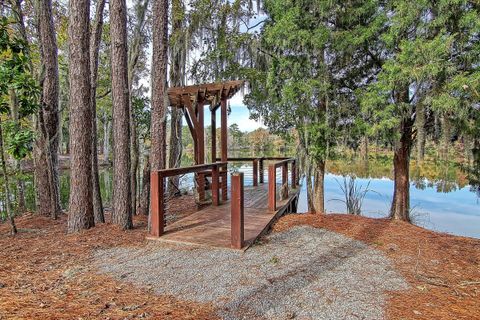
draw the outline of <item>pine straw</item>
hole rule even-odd
[[[118,246],[143,246],[145,242],[146,217],[135,217],[135,230],[123,231],[111,224],[104,224],[76,234],[66,234],[66,215],[56,221],[43,217],[30,214],[17,219],[18,235],[14,237],[8,235],[9,226],[5,224],[0,225],[0,318],[31,319],[120,319],[128,318],[177,319],[214,319],[212,305],[180,301],[173,297],[155,295],[152,288],[137,288],[117,281],[110,277],[96,273],[91,266],[91,252],[96,249]]]
[[[434,232],[403,222],[368,218],[350,215],[321,215],[305,214],[301,215],[291,214],[280,219],[274,227],[275,232],[288,229],[293,226],[306,224],[316,227],[327,229],[367,243],[384,252],[394,263],[396,267],[411,285],[411,289],[404,292],[391,293],[387,313],[388,319],[480,319],[480,240],[455,236]]]

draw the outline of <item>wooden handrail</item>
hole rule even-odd
[[[260,159],[268,161],[280,160],[293,159],[290,157],[229,157],[228,156],[227,161],[233,161],[231,162],[240,161],[252,161],[256,159]],[[222,159],[217,157],[216,160],[220,160]]]
[[[288,158],[269,165],[268,173],[268,184],[269,182],[268,191],[268,208],[272,211],[276,211],[276,169],[280,167],[282,168],[282,188],[286,183],[287,187],[284,195],[288,197],[288,164],[291,163],[291,167],[292,179],[291,185],[295,188],[298,184],[297,177],[297,173],[296,158]]]
[[[200,172],[213,169],[215,167],[226,166],[228,162],[214,162],[216,163],[203,164],[177,168],[172,168],[159,170],[157,171],[161,176],[165,177],[169,177],[190,173],[200,173]]]
[[[284,159],[281,161],[277,162],[274,164],[275,168],[278,168],[286,164],[291,163],[296,161],[296,159],[294,158],[286,158],[288,159]]]
[[[219,194],[220,183],[219,185],[220,167],[227,167],[227,162],[214,162],[216,163],[203,164],[186,167],[165,169],[155,171],[151,171],[151,228],[150,232],[151,236],[160,237],[164,232],[164,227],[165,201],[164,197],[165,189],[165,178],[188,173],[207,174],[206,170],[211,170],[212,180],[212,205],[220,205]],[[204,185],[199,185],[199,192],[205,192]],[[226,182],[223,178],[221,183],[225,185],[225,194],[226,192]],[[222,174],[226,175],[226,170]],[[224,193],[222,184],[222,194]],[[222,200],[226,200],[225,196]]]

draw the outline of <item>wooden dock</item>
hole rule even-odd
[[[217,206],[209,206],[167,226],[164,234],[160,237],[149,237],[149,239],[154,239],[160,241],[189,244],[206,246],[231,248],[231,200]],[[282,215],[295,210],[298,193],[299,188],[290,190],[289,198],[280,201],[280,194],[277,190],[277,210],[273,211],[268,209],[268,184],[261,184],[258,186],[244,188],[244,241],[243,250],[247,249],[259,237],[268,230],[273,223]],[[280,185],[278,184],[276,189],[280,191]]]

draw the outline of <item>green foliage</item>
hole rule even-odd
[[[31,151],[34,138],[33,131],[25,124],[18,120],[33,115],[39,106],[40,90],[36,82],[31,73],[27,44],[22,40],[13,35],[7,18],[3,17],[0,21],[0,55],[2,59],[0,63],[0,112],[7,120],[2,121],[6,133],[4,138],[7,150],[15,159],[22,159]]]
[[[428,115],[437,114],[461,125],[456,128],[462,131],[470,121],[472,113],[476,113],[474,106],[478,101],[479,73],[480,52],[478,43],[480,30],[478,22],[480,18],[478,10],[472,3],[464,1],[443,0],[438,2],[422,1],[391,1],[386,8],[389,12],[386,27],[378,41],[378,45],[382,48],[382,54],[377,56],[382,62],[380,70],[366,88],[362,88],[356,92],[361,99],[362,110],[371,124],[368,133],[373,136],[383,136],[390,142],[397,141],[400,133],[398,129],[401,121],[415,118],[415,106],[421,103],[426,106]],[[398,94],[402,90],[407,92],[407,98],[400,98]],[[427,120],[433,120],[431,115]]]
[[[8,121],[3,123],[4,128],[5,132],[6,148],[7,152],[12,155],[16,159],[22,159],[26,157],[32,150],[32,141],[34,140],[34,136],[33,131],[24,128],[20,129],[16,123],[12,121]]]

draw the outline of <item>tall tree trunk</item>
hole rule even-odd
[[[6,166],[5,154],[3,145],[3,131],[2,124],[0,118],[0,156],[2,173],[4,182],[5,196],[5,207],[6,211],[11,227],[11,234],[16,234],[17,230],[14,219],[14,214],[11,206],[10,195],[9,182],[9,178]]]
[[[152,66],[152,102],[151,125],[151,147],[150,164],[152,170],[159,170],[165,168],[166,160],[166,111],[168,103],[168,98],[166,90],[167,82],[168,48],[168,0],[154,0],[152,12],[153,14],[153,26],[152,43],[153,47]]]
[[[90,37],[90,71],[91,85],[90,100],[92,112],[91,137],[92,139],[92,173],[93,195],[93,204],[95,223],[104,223],[105,221],[101,196],[99,178],[97,136],[97,124],[96,101],[96,94],[98,71],[98,62],[99,50],[103,26],[103,19],[105,3],[105,0],[99,0],[96,7],[95,19]]]
[[[37,122],[37,127],[39,134],[36,144],[38,157],[36,157],[35,170],[37,186],[37,211],[41,214],[45,215],[49,214],[55,219],[61,210],[60,205],[58,167],[58,150],[59,112],[58,108],[59,88],[57,47],[52,12],[52,5],[51,0],[39,1],[38,11],[39,18],[38,28],[40,41],[40,49],[42,65],[41,80],[42,90],[41,107],[38,113]]]
[[[172,66],[170,70],[170,81],[171,85],[176,87],[184,85],[183,80],[184,76],[183,72],[185,68],[186,60],[186,44],[183,42],[187,41],[183,33],[183,28],[185,12],[185,8],[182,0],[172,0],[172,33],[171,38],[174,38],[170,43],[170,54],[172,61]],[[169,150],[169,168],[175,168],[181,166],[182,148],[182,121],[183,113],[181,109],[176,108],[172,108],[171,115]],[[178,193],[179,185],[179,177],[177,176],[169,178],[168,191],[169,196],[172,196]],[[215,158],[210,161],[215,162]]]
[[[151,136],[151,149],[150,160],[151,170],[160,170],[165,168],[166,160],[166,113],[168,104],[167,85],[168,46],[168,0],[154,0],[152,9],[153,19],[152,45],[153,47],[151,80],[152,86]],[[149,215],[149,230],[151,217]]]
[[[140,197],[140,201],[139,205],[138,210],[137,209],[138,214],[148,215],[149,213],[150,195],[150,163],[148,155],[146,155],[144,161],[144,165],[142,182],[142,189]]]
[[[320,160],[313,169],[314,182],[313,185],[314,190],[313,195],[313,208],[316,213],[325,213],[324,200],[324,184],[325,166],[325,162]]]
[[[111,125],[105,110],[103,125],[103,150],[102,152],[104,161],[108,162],[110,157],[110,133]]]
[[[425,151],[426,135],[425,131],[426,117],[425,113],[426,111],[425,105],[419,102],[416,107],[416,117],[415,121],[416,121],[417,136],[416,138],[417,142],[416,147],[416,159],[418,163],[424,160]]]
[[[394,149],[394,191],[392,203],[390,211],[390,217],[397,220],[410,221],[410,212],[409,189],[410,185],[409,178],[409,168],[410,154],[412,143],[412,127],[413,123],[409,120],[403,120],[400,127],[401,137]]]
[[[139,150],[137,126],[134,115],[133,104],[133,84],[134,78],[142,48],[142,44],[144,36],[143,35],[149,1],[150,0],[140,0],[136,6],[136,23],[133,34],[133,40],[129,50],[128,78],[129,92],[129,98],[130,96],[129,104],[130,114],[129,119],[131,130],[130,140],[131,160],[131,167],[130,176],[132,195],[132,212],[136,214],[137,186],[137,174],[139,166],[140,150]]]
[[[129,98],[127,52],[127,9],[125,0],[110,0],[110,21],[112,71],[112,93],[113,109],[112,113],[113,123],[113,181],[114,185],[113,190],[113,208],[112,221],[125,229],[129,229],[133,228],[132,215],[132,196],[130,178],[130,139],[129,106]]]
[[[70,143],[71,165],[68,231],[74,232],[94,226],[92,187],[91,129],[92,119],[90,100],[90,92],[91,88],[90,81],[89,37],[90,0],[69,0],[69,72],[70,94]]]

